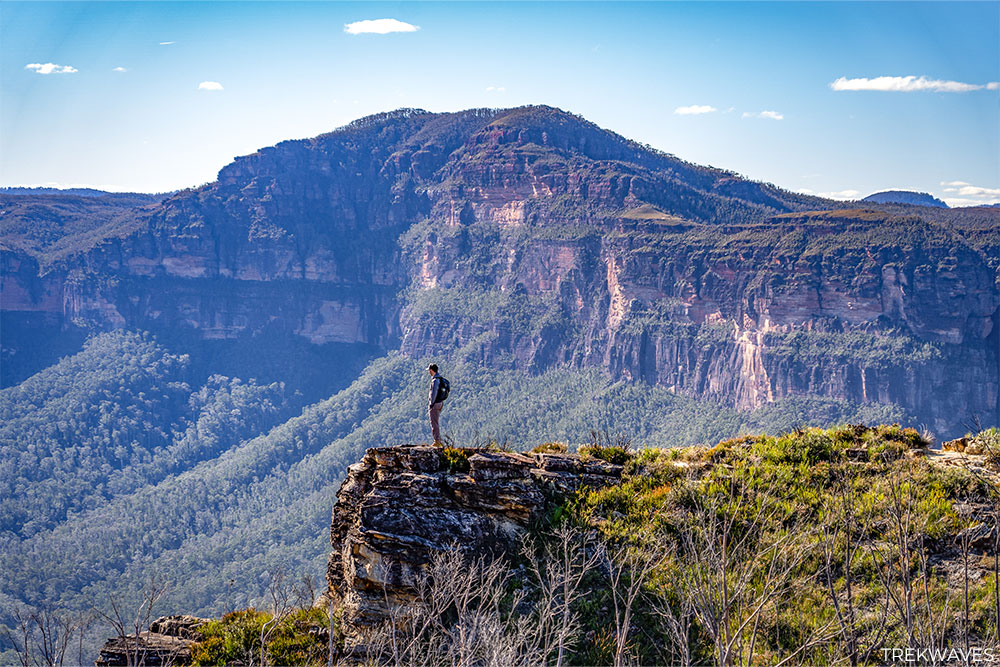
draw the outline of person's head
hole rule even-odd
[[[427,369],[430,375],[435,375],[438,373],[438,366],[435,364],[430,364]]]

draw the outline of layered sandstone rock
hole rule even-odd
[[[332,513],[331,550],[327,576],[331,596],[343,601],[348,634],[356,637],[363,628],[386,621],[390,605],[406,604],[415,591],[419,577],[432,556],[456,546],[468,555],[502,554],[519,546],[519,538],[533,522],[543,519],[558,500],[586,485],[594,489],[620,480],[622,467],[566,454],[525,454],[469,449],[449,464],[441,448],[426,446],[395,446],[368,450],[361,462],[350,466]]]
[[[176,615],[159,618],[151,623],[149,631],[109,639],[102,648],[95,663],[96,667],[114,667],[130,665],[146,665],[151,666],[186,665],[192,662],[192,648],[201,638],[197,628],[209,620],[188,615]]]

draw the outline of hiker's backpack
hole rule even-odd
[[[442,376],[438,378],[440,380],[437,394],[435,402],[440,402],[445,400],[448,398],[450,390],[450,385],[447,379]]]

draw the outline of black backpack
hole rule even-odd
[[[440,375],[439,380],[439,386],[435,402],[441,402],[447,399],[449,395],[450,389],[450,385],[447,379]]]

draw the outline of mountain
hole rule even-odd
[[[125,218],[131,218],[138,209],[159,203],[168,196],[137,193],[111,193],[94,190],[58,190],[50,188],[0,188],[0,238],[5,246],[22,250],[39,262],[43,271],[51,264],[80,249],[91,249],[95,242],[113,229],[117,231]],[[100,232],[96,230],[110,225],[110,229]]]
[[[784,432],[803,424],[901,423],[947,437],[997,422],[1000,246],[1000,210],[835,202],[788,192],[655,151],[550,106],[437,114],[407,109],[365,118],[328,134],[263,149],[223,167],[216,182],[153,201],[65,195],[0,196],[0,450],[0,571],[17,573],[0,582],[0,625],[11,626],[18,606],[84,609],[117,593],[132,600],[155,575],[174,583],[162,603],[170,609],[210,615],[253,603],[276,567],[297,575],[323,572],[330,507],[347,468],[369,447],[426,440],[426,364],[438,361],[454,388],[443,416],[444,435],[464,444],[506,443],[523,450],[556,439],[576,446],[603,432],[651,446],[710,444],[740,433]]]
[[[846,401],[896,404],[932,430],[951,435],[973,414],[991,421],[997,414],[997,326],[1000,315],[995,261],[950,218],[925,214],[927,207],[856,208],[754,182],[725,171],[693,165],[623,138],[562,110],[538,106],[438,114],[407,109],[365,118],[315,139],[284,142],[232,162],[207,186],[174,194],[158,205],[138,208],[73,238],[72,249],[53,258],[47,248],[7,242],[2,250],[6,359],[40,340],[62,341],[75,330],[126,327],[150,331],[196,358],[260,358],[249,351],[337,347],[366,358],[398,348],[410,356],[456,354],[499,367],[518,366],[532,373],[555,367],[603,367],[614,378],[644,382],[749,410],[785,397],[822,396]],[[289,381],[313,400],[328,394],[330,366],[295,363],[253,370],[257,379]],[[995,246],[998,217],[982,210],[986,246]],[[217,371],[246,377],[239,364]]]
[[[859,201],[865,202],[878,203],[883,204],[888,203],[907,204],[921,206],[929,206],[943,208],[948,208],[947,204],[927,193],[911,191],[891,190],[871,194]]]
[[[83,197],[100,198],[108,200],[131,200],[135,203],[155,203],[165,198],[171,193],[146,193],[112,192],[89,188],[61,188],[37,186],[33,187],[15,187],[0,187],[0,196],[21,196],[44,195],[75,196]]]

